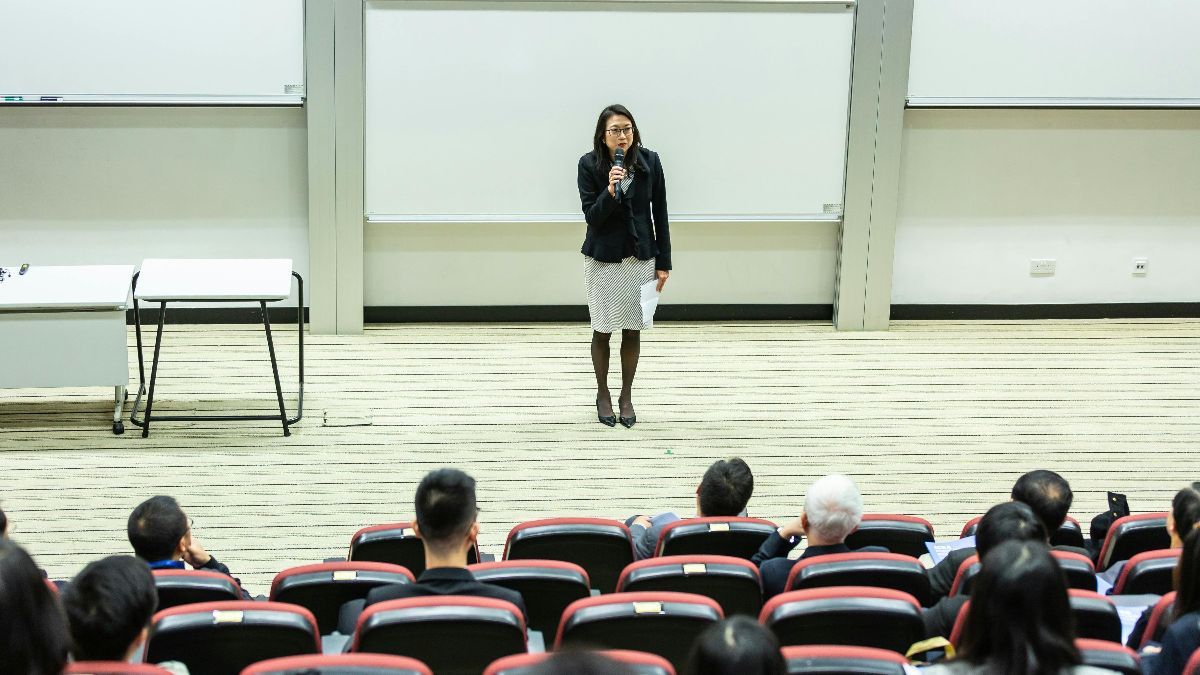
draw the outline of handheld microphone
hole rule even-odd
[[[624,149],[620,147],[615,149],[614,158],[614,167],[623,168],[625,153]],[[614,186],[614,192],[617,200],[619,201],[622,195],[620,185],[620,181],[618,184]]]

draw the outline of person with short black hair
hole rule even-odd
[[[154,580],[146,563],[132,556],[109,556],[86,566],[63,591],[62,602],[69,622],[72,639],[72,656],[77,661],[128,661],[144,641],[158,601]]]
[[[479,530],[475,480],[462,470],[443,468],[428,473],[419,484],[414,500],[416,520],[413,526],[416,535],[421,538],[425,554],[426,568],[414,584],[392,584],[373,589],[365,599],[347,602],[340,610],[338,632],[348,635],[354,632],[359,616],[366,607],[389,600],[416,597],[453,595],[487,597],[511,602],[525,615],[525,605],[519,592],[496,585],[476,581],[467,567],[468,552],[476,545]]]
[[[0,538],[0,675],[60,675],[67,662],[69,637],[66,620],[55,594],[46,583],[40,571],[26,551],[6,538]]]
[[[754,483],[753,473],[743,459],[736,457],[714,461],[705,472],[696,490],[696,517],[744,516],[753,491]],[[635,549],[635,556],[638,560],[654,557],[661,531],[669,524],[682,519],[677,514],[669,512],[653,516],[637,515],[625,521],[630,527]]]
[[[191,527],[191,521],[173,497],[159,495],[146,500],[137,506],[130,515],[127,525],[127,535],[136,555],[152,569],[185,569],[184,562],[196,569],[215,571],[229,576],[240,583],[230,572],[229,568],[207,552],[194,536]],[[249,594],[243,589],[243,596],[249,600]]]
[[[687,675],[783,675],[786,671],[786,665],[781,653],[778,641],[771,631],[751,618],[744,616],[735,616],[710,626],[695,641],[683,674]]]

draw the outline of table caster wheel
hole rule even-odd
[[[123,434],[125,430],[123,423],[118,421],[113,423],[112,432],[117,435]]]

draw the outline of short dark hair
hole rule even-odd
[[[1074,629],[1065,576],[1044,541],[1007,541],[999,544],[983,558],[981,571],[975,581],[958,656],[978,666],[987,666],[987,671],[1012,675],[1039,675],[1043,673],[1057,673],[1082,661],[1074,643]]]
[[[1177,535],[1181,540],[1185,539],[1200,519],[1200,482],[1195,482],[1190,485],[1181,489],[1174,497],[1172,501],[1172,517],[1174,521]]]
[[[189,528],[187,517],[175,499],[169,496],[155,496],[139,504],[130,515],[127,526],[128,538],[136,555],[147,562],[155,562],[172,558],[180,541],[186,534]]]
[[[771,631],[747,616],[736,616],[709,626],[694,642],[684,673],[688,675],[724,675],[731,672],[740,675],[781,675],[787,671],[777,639]]]
[[[568,648],[564,650],[557,650],[547,659],[528,671],[529,675],[633,675],[636,671],[631,667],[625,664],[614,660],[602,654],[585,650]]]
[[[1174,572],[1175,576],[1176,598],[1173,617],[1177,618],[1190,613],[1200,611],[1200,528],[1196,528],[1189,533],[1184,540],[1182,551]]]
[[[1053,535],[1065,521],[1073,499],[1073,494],[1068,483],[1061,475],[1049,470],[1035,470],[1022,475],[1013,486],[1011,494],[1012,499],[1029,505],[1044,525],[1048,534]]]
[[[980,520],[976,533],[976,551],[981,560],[997,545],[1005,541],[1039,541],[1044,543],[1048,541],[1047,533],[1043,524],[1028,505],[1021,502],[1013,501],[999,504],[990,508]]]
[[[3,672],[26,675],[60,675],[67,662],[69,637],[65,618],[55,593],[48,587],[42,574],[30,556],[19,546],[7,539],[0,538],[0,609],[0,652]]]
[[[157,606],[157,593],[152,573],[145,562],[131,556],[110,556],[89,564],[73,579],[63,592],[62,601],[68,620],[72,637],[72,653],[75,660],[122,660],[142,630],[148,626]]]
[[[428,473],[419,484],[415,496],[415,516],[423,542],[431,548],[438,549],[455,544],[457,539],[466,535],[478,516],[476,501],[475,480],[463,471],[449,468],[443,468]]]
[[[706,470],[699,487],[699,508],[702,514],[707,517],[734,516],[740,515],[745,509],[752,495],[754,482],[752,472],[744,460],[736,457],[730,459],[716,461]]]

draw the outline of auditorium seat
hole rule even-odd
[[[412,583],[414,578],[410,571],[401,566],[385,563],[351,561],[316,564],[295,567],[280,571],[273,580],[270,592],[270,600],[295,604],[307,608],[315,616],[321,635],[332,633],[336,629],[339,610],[344,602],[364,598],[370,590],[382,586],[401,583]]]
[[[896,553],[866,553],[852,552],[825,555],[799,560],[791,569],[785,587],[788,591],[840,586],[866,586],[895,589],[912,595],[922,606],[928,606],[933,602],[929,579],[923,565],[913,557]]]
[[[1179,560],[1180,549],[1166,549],[1140,553],[1129,559],[1123,567],[1112,590],[1112,595],[1127,594],[1131,595],[1142,594],[1152,594],[1161,595],[1171,592],[1174,586],[1173,579],[1174,570]]]
[[[1065,551],[1056,551],[1052,550],[1051,554],[1064,572],[1069,588],[1091,591],[1097,591],[1097,580],[1094,566],[1090,558],[1081,554]]]
[[[1153,606],[1140,642],[1137,649],[1145,647],[1150,641],[1161,642],[1163,635],[1173,619],[1174,606],[1176,591],[1171,591],[1160,598]]]
[[[613,593],[621,571],[635,559],[629,528],[619,521],[594,518],[552,518],[525,522],[514,527],[508,534],[503,555],[503,560],[548,559],[574,563],[586,570],[592,587],[604,593]]]
[[[769,600],[761,612],[759,621],[773,631],[782,645],[819,645],[834,644],[880,648],[904,654],[912,644],[922,639],[924,630],[919,603],[911,595],[891,589],[859,586],[846,586],[785,592]]]
[[[158,612],[152,620],[143,661],[151,663],[178,661],[184,663],[192,675],[229,675],[259,661],[286,656],[321,653],[320,637],[315,619],[310,612],[302,607],[285,603],[242,601],[225,601],[183,605]]]
[[[1111,599],[1098,593],[1075,589],[1069,589],[1070,604],[1075,620],[1077,637],[1090,639],[1103,640],[1120,644],[1122,629],[1119,615],[1116,607]]]
[[[1142,675],[1140,659],[1136,652],[1123,645],[1105,641],[1081,638],[1076,640],[1075,644],[1081,655],[1083,665],[1104,669],[1125,675]]]
[[[1118,561],[1127,560],[1140,553],[1153,550],[1169,549],[1170,538],[1166,528],[1166,512],[1158,512],[1125,516],[1114,521],[1108,531],[1098,555],[1097,570],[1107,570]]]
[[[735,517],[703,517],[679,520],[664,527],[657,542],[655,556],[659,557],[683,555],[721,555],[749,560],[759,549],[765,540],[776,531],[777,527],[773,522],[755,518]]]
[[[590,585],[588,575],[584,569],[572,563],[554,560],[509,560],[477,564],[469,567],[476,580],[505,587],[520,593],[525,605],[528,628],[541,632],[547,640],[556,634],[559,621],[564,610],[573,602],[590,596]]]
[[[69,663],[64,671],[64,675],[173,675],[170,671],[155,665],[140,663],[136,664],[120,661],[82,661]]]
[[[415,658],[423,662],[439,675],[477,675],[491,662],[503,656],[527,651],[525,622],[520,610],[513,603],[491,598],[460,596],[429,596],[385,601],[371,605],[360,615],[350,647],[351,652],[393,654]]]
[[[152,571],[158,596],[158,611],[192,603],[243,600],[242,592],[237,582],[227,575],[207,570],[160,569]]]
[[[711,598],[720,605],[725,616],[743,614],[756,618],[763,605],[762,585],[758,568],[752,563],[741,558],[713,555],[690,555],[658,557],[631,563],[622,573],[617,586],[617,592],[656,592],[660,591],[694,593]]]
[[[904,675],[907,662],[905,657],[893,651],[867,647],[836,645],[808,645],[804,646],[787,646],[782,649],[788,675]]]
[[[1185,665],[1183,670],[1182,675],[1200,675],[1200,649],[1197,649],[1191,656]]]
[[[389,563],[404,567],[418,578],[425,569],[424,547],[414,530],[410,521],[376,525],[362,528],[353,535],[348,556],[348,561]],[[468,565],[479,561],[478,545],[468,550]]]
[[[974,579],[982,569],[978,555],[973,555],[964,560],[960,564],[948,593],[949,596],[965,595],[969,595],[973,584]]]
[[[1063,524],[1051,535],[1050,542],[1052,546],[1072,546],[1078,548],[1085,548],[1084,536],[1079,521],[1068,515]],[[960,537],[964,538],[975,534],[979,522],[983,516],[976,516],[967,522],[962,529]]]
[[[928,553],[926,543],[935,541],[934,529],[931,523],[925,519],[913,516],[889,514],[864,514],[858,528],[845,538],[845,544],[852,549],[858,549],[868,546],[882,546],[892,553],[917,558]]]
[[[267,660],[251,665],[242,671],[240,675],[434,675],[429,667],[420,661],[412,658],[393,655],[373,654],[327,654],[287,657]]]
[[[593,597],[575,602],[565,610],[554,645],[555,650],[565,646],[582,645],[649,652],[665,658],[679,671],[683,668],[695,638],[712,624],[724,619],[719,605],[708,597],[687,593],[657,592],[617,593]]]
[[[675,675],[675,670],[669,661],[657,655],[645,652],[613,649],[615,650],[597,650],[596,653],[622,664],[634,675]],[[537,666],[553,656],[549,651],[539,653],[521,654],[501,658],[488,666],[482,675],[527,675],[535,670]]]

